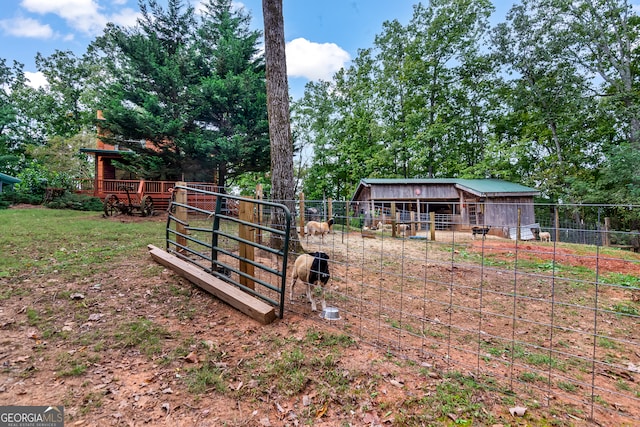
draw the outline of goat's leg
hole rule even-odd
[[[311,304],[311,310],[313,311],[317,311],[317,308],[316,303],[313,297],[311,289],[312,285],[309,283],[307,283],[307,297]]]
[[[294,277],[291,284],[290,291],[290,303],[293,304],[294,287],[297,280],[297,277],[294,276]]]
[[[325,293],[324,286],[320,285],[321,289],[321,304],[323,312],[326,308],[326,306]]]

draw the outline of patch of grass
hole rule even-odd
[[[574,384],[570,382],[562,381],[558,381],[557,384],[558,388],[565,391],[570,392],[574,392],[577,390],[577,386]]]
[[[80,415],[86,415],[92,411],[93,409],[101,407],[102,403],[103,393],[97,392],[90,392],[83,397],[79,412]]]
[[[75,352],[71,353],[67,352],[68,353],[60,353],[57,359],[58,364],[57,371],[57,376],[62,377],[71,377],[80,376],[84,374],[88,368],[88,364],[97,361],[96,356],[99,360],[99,356],[95,355],[91,355],[85,352]]]
[[[6,223],[11,232],[3,234],[0,249],[0,277],[9,278],[18,278],[27,274],[33,276],[57,274],[65,278],[85,277],[92,273],[108,271],[112,260],[129,257],[133,251],[145,251],[147,244],[153,244],[162,248],[165,223],[160,221],[144,221],[127,223],[105,220],[99,213],[93,212],[49,209],[10,209],[0,211],[0,227]],[[7,292],[2,292],[3,298]]]
[[[640,289],[640,277],[638,277],[622,273],[615,272],[602,277],[601,281],[604,283],[609,284],[625,287],[632,288]]]
[[[548,354],[532,352],[528,351],[525,347],[519,345],[515,345],[513,350],[514,354],[514,358],[523,360],[532,365],[537,366],[541,366],[548,367],[562,371],[566,371],[566,365],[562,362],[557,359],[552,357]]]
[[[617,303],[611,307],[612,311],[613,311],[619,314],[625,315],[638,316],[640,315],[640,311],[635,304],[631,303]]]
[[[305,355],[301,348],[293,348],[292,350],[284,352],[281,358],[275,360],[268,366],[268,370],[272,378],[277,379],[276,385],[283,393],[290,396],[301,392],[304,388],[307,382],[307,376],[308,372],[305,368]]]
[[[479,396],[487,391],[485,384],[470,376],[466,376],[461,373],[454,371],[445,376],[443,380],[436,386],[435,391],[431,391],[424,396],[417,399],[411,399],[405,406],[421,405],[424,409],[422,411],[424,421],[430,425],[490,425],[496,422],[494,416],[487,412]],[[455,419],[452,424],[452,414]]]
[[[544,381],[547,379],[546,378],[535,372],[522,372],[518,377],[521,381],[526,382],[532,383],[538,381]]]
[[[631,391],[631,387],[628,382],[622,379],[618,379],[620,380],[617,380],[615,385],[618,390],[625,391]]]
[[[39,323],[40,319],[40,317],[38,311],[30,307],[26,309],[27,320],[29,325],[31,326],[35,326]]]
[[[305,339],[306,343],[321,347],[339,347],[346,348],[355,344],[355,340],[346,334],[335,334],[324,331],[313,330],[309,329],[306,334]]]
[[[619,344],[614,341],[608,338],[604,337],[598,337],[597,342],[599,347],[609,349],[615,349],[619,348]]]
[[[186,382],[188,391],[194,394],[202,394],[214,391],[221,393],[225,391],[226,387],[226,382],[224,376],[224,372],[219,368],[209,363],[204,363],[200,366],[191,368],[186,371],[185,384]]]
[[[115,334],[115,338],[122,347],[129,348],[135,347],[148,356],[160,353],[162,349],[162,340],[170,335],[167,330],[147,319],[138,319],[138,320],[121,325],[118,332]]]

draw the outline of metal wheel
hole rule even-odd
[[[147,195],[144,195],[141,200],[141,204],[140,208],[142,216],[144,217],[153,215],[153,201],[151,197]]]
[[[104,212],[105,216],[112,216],[120,213],[119,202],[118,197],[114,194],[110,194],[105,197],[103,208],[104,206]]]

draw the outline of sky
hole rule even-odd
[[[319,79],[328,80],[342,67],[349,65],[351,60],[356,58],[358,50],[372,47],[375,36],[381,33],[383,22],[397,20],[404,25],[408,23],[417,0],[284,0],[285,40],[287,44],[287,68],[291,95],[296,99],[303,95],[305,83]],[[134,26],[139,13],[138,0],[0,0],[0,59],[5,59],[8,66],[15,60],[25,65],[24,69],[33,86],[44,84],[43,76],[38,74],[35,65],[35,57],[38,52],[47,57],[57,50],[71,50],[78,56],[82,55],[91,41],[101,34],[107,22],[125,26]],[[234,4],[247,10],[252,14],[252,28],[262,29],[262,0],[234,0]],[[513,0],[495,0],[496,10],[491,21],[502,22]],[[199,0],[183,0],[191,3],[197,8]],[[166,0],[160,0],[161,4],[166,5]]]

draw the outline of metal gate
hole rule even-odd
[[[198,266],[207,272],[278,308],[278,317],[283,318],[288,251],[291,222],[291,213],[285,205],[213,192],[178,184],[174,189],[166,226],[166,251],[182,259]],[[215,202],[213,210],[205,209],[200,202],[204,197]]]

